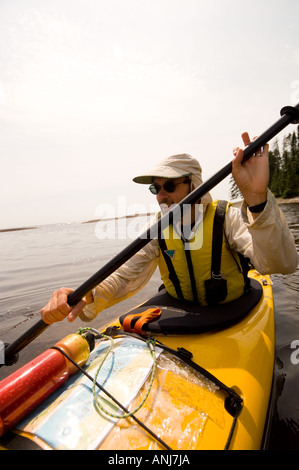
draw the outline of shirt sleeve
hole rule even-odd
[[[254,220],[248,208],[247,204],[243,201],[241,209],[230,207],[227,214],[225,225],[225,231],[228,242],[231,248],[247,257],[256,269],[262,274],[272,274],[276,273],[287,274],[293,273],[296,269],[298,262],[298,258],[294,238],[288,227],[285,217],[280,209],[274,196],[268,188],[267,200],[267,204],[258,217]]]
[[[91,321],[103,310],[112,306],[134,295],[144,287],[150,279],[154,272],[158,264],[159,254],[159,248],[156,240],[152,240],[129,260],[94,289],[92,291],[94,302],[86,306],[80,316],[81,321]]]

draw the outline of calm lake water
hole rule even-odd
[[[11,342],[30,327],[30,321],[39,319],[39,311],[48,301],[53,291],[62,286],[76,288],[92,275],[102,266],[129,244],[127,239],[100,239],[95,236],[96,223],[81,224],[75,223],[43,226],[33,229],[0,233],[1,250],[0,279],[1,290],[0,297],[0,339],[5,342]],[[299,448],[299,401],[294,392],[299,390],[299,365],[293,365],[290,360],[291,353],[290,344],[295,340],[299,340],[299,268],[293,275],[272,275],[275,305],[276,325],[277,370],[279,376],[286,377],[277,392],[276,410],[270,447],[278,448]],[[83,324],[78,319],[73,325],[66,321],[50,327],[20,353],[20,359],[17,365],[0,369],[0,379],[4,377],[68,334],[77,330]],[[159,274],[155,273],[148,285],[134,297],[101,313],[91,325],[99,329],[131,307],[145,300],[155,292],[161,283]],[[299,253],[299,203],[280,205],[285,214],[290,228],[295,237],[297,248]],[[136,229],[143,227],[147,220],[145,216],[127,220],[126,224],[136,224]],[[109,221],[111,229],[117,228],[117,221]],[[286,438],[286,443],[278,436],[281,430]],[[287,405],[282,404],[287,401]]]

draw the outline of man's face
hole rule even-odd
[[[175,184],[175,188],[174,192],[167,192],[163,186],[170,179],[164,178],[155,177],[153,182],[161,186],[161,188],[159,192],[156,196],[157,201],[159,205],[163,203],[168,205],[168,207],[173,204],[177,204],[189,194],[190,190],[190,181],[185,177],[180,178],[176,178],[172,180]]]

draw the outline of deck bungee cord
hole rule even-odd
[[[173,450],[162,439],[147,426],[135,416],[135,413],[142,407],[150,392],[154,379],[156,368],[156,359],[154,346],[155,342],[150,338],[147,342],[149,351],[153,359],[153,363],[152,372],[148,389],[145,396],[137,407],[132,411],[130,411],[124,406],[109,392],[97,381],[99,373],[105,361],[110,353],[112,352],[114,345],[113,337],[101,333],[93,328],[86,327],[78,329],[78,334],[84,335],[84,332],[89,331],[96,333],[95,339],[105,339],[110,341],[110,345],[105,353],[94,377],[93,377],[77,363],[61,348],[55,345],[51,348],[59,351],[83,374],[92,382],[93,405],[96,411],[112,418],[119,419],[131,418],[143,429],[163,447],[167,450]],[[96,387],[115,403],[120,408],[125,412],[121,415],[109,411],[104,406],[100,404],[99,396],[96,391]]]
[[[147,338],[139,334],[125,331],[117,327],[108,327],[104,333],[102,333],[91,327],[83,327],[78,330],[77,334],[83,335],[87,332],[95,333],[94,339],[100,339],[110,341],[110,345],[104,355],[97,369],[95,376],[93,377],[82,367],[78,364],[61,348],[54,346],[51,348],[59,351],[82,373],[92,382],[93,403],[95,410],[99,413],[115,419],[122,419],[131,418],[163,447],[168,450],[172,450],[170,446],[166,443],[154,432],[134,415],[143,406],[149,395],[154,381],[157,364],[155,349],[155,345],[179,359],[199,373],[215,385],[227,395],[224,404],[225,409],[233,418],[232,424],[229,433],[224,449],[228,451],[237,422],[238,417],[242,409],[243,400],[235,390],[227,386],[206,370],[191,360],[192,353],[183,348],[178,347],[177,350],[170,348],[157,339],[151,337]],[[114,344],[113,337],[131,336],[145,342],[153,360],[152,371],[145,395],[137,407],[131,412],[122,404],[102,385],[97,381],[100,370],[111,352],[113,352]],[[99,395],[96,390],[96,387],[109,398],[120,408],[125,412],[122,414],[112,413],[100,403]]]
[[[108,411],[101,403],[100,398],[96,391],[97,382],[98,376],[106,359],[108,358],[108,356],[112,351],[114,347],[114,342],[113,337],[102,333],[93,328],[86,327],[78,329],[78,334],[84,334],[85,331],[90,331],[96,333],[95,339],[105,339],[110,341],[110,345],[107,350],[98,368],[93,381],[93,385],[92,389],[94,401],[94,406],[96,410],[103,414],[113,418],[119,419],[131,417],[133,415],[142,407],[146,400],[151,390],[155,375],[157,364],[156,356],[155,351],[155,347],[156,341],[150,338],[145,341],[147,345],[153,361],[152,371],[147,391],[145,396],[137,407],[132,411],[128,411],[121,415]]]

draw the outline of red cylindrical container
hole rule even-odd
[[[68,376],[76,370],[60,351],[53,349],[49,349],[27,364],[0,382],[0,437],[9,429],[13,428],[16,424],[67,380]],[[84,337],[76,334],[67,337],[56,345],[67,351],[73,359],[83,365],[89,357],[89,347],[88,343]]]

